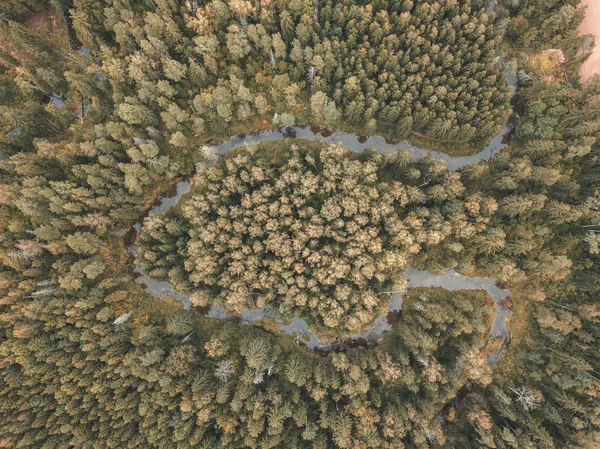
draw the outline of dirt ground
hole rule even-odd
[[[41,33],[47,33],[56,27],[56,20],[55,16],[45,11],[39,11],[29,15],[24,19],[23,24],[27,29]]]
[[[596,45],[593,52],[585,63],[581,66],[581,79],[583,83],[594,74],[600,74],[600,0],[582,0],[581,5],[583,6],[587,6],[587,11],[586,16],[579,28],[581,34],[591,34],[595,35]]]

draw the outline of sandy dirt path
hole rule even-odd
[[[587,7],[586,17],[579,27],[580,34],[594,34],[596,45],[593,52],[581,68],[581,81],[584,82],[594,74],[600,74],[600,0],[582,0],[581,5]]]

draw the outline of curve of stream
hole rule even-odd
[[[296,335],[297,341],[312,349],[326,351],[338,349],[344,344],[360,343],[377,344],[391,327],[388,317],[398,313],[401,309],[404,296],[408,288],[423,287],[441,287],[448,290],[485,290],[493,299],[496,305],[496,312],[489,337],[503,337],[503,345],[495,352],[490,355],[489,363],[495,363],[501,358],[503,350],[511,342],[506,319],[512,314],[504,305],[504,300],[510,297],[510,291],[498,287],[496,279],[464,276],[452,270],[448,270],[442,275],[434,275],[426,271],[408,267],[403,276],[407,286],[405,290],[396,291],[390,294],[388,313],[377,316],[364,332],[346,338],[342,341],[320,338],[309,330],[309,324],[301,317],[294,317],[289,320],[277,319],[269,308],[254,310],[244,310],[240,318],[242,323],[251,325],[257,320],[267,317],[272,318],[278,325],[281,333]],[[507,146],[510,139],[506,139],[514,130],[519,117],[513,100],[513,114],[501,131],[493,137],[484,149],[475,155],[462,157],[453,157],[443,153],[414,146],[407,141],[391,143],[381,136],[364,137],[333,129],[317,130],[307,127],[292,127],[232,137],[228,140],[204,148],[206,155],[218,156],[245,145],[277,140],[290,137],[332,144],[340,143],[350,150],[360,152],[372,147],[381,153],[393,150],[406,150],[414,160],[428,155],[446,161],[448,169],[454,171],[464,166],[493,158],[500,150]],[[134,264],[138,249],[134,241],[143,224],[141,220],[133,225],[134,237],[133,244],[127,247],[133,267],[136,284],[143,286],[147,293],[163,299],[169,296],[183,303],[187,309],[192,305],[188,296],[175,292],[167,281],[158,282],[144,275],[142,266]],[[161,198],[156,206],[151,209],[150,214],[164,211],[176,205],[184,194],[190,190],[190,183],[187,179],[176,183],[176,192],[174,196]],[[206,316],[225,320],[235,318],[228,315],[223,307],[212,305]],[[513,73],[508,73],[506,77],[507,84],[513,88],[517,87],[517,76]]]
[[[359,152],[371,147],[380,152],[400,149],[408,151],[412,160],[428,155],[446,161],[449,169],[454,171],[463,166],[491,158],[507,145],[505,138],[514,128],[512,124],[507,124],[480,153],[472,156],[460,157],[452,157],[446,154],[413,146],[407,141],[396,144],[388,143],[383,137],[375,136],[364,138],[357,135],[340,131],[315,131],[309,128],[293,127],[282,130],[267,131],[241,136],[236,136],[218,144],[205,147],[205,152],[215,155],[221,155],[241,146],[291,137],[332,144],[340,143],[350,150]],[[269,308],[254,310],[245,310],[239,318],[243,324],[252,324],[256,321],[265,317],[270,317],[278,324],[281,333],[296,335],[297,341],[312,349],[323,351],[338,349],[344,344],[360,343],[377,344],[383,337],[383,333],[392,329],[388,319],[388,314],[400,312],[406,290],[390,293],[388,313],[379,315],[364,332],[346,338],[342,341],[320,338],[309,330],[309,324],[301,317],[294,317],[289,320],[278,320]],[[497,287],[495,279],[465,276],[449,269],[442,275],[434,275],[428,272],[409,267],[403,275],[408,288],[423,287],[440,287],[450,290],[486,290],[494,300],[496,305],[496,314],[489,337],[503,337],[503,347],[490,356],[489,362],[493,363],[499,360],[503,348],[508,344],[510,337],[507,327],[507,318],[511,314],[504,306],[504,300],[510,296],[510,291]],[[162,298],[169,296],[183,303],[188,309],[191,304],[189,296],[175,292],[167,281],[158,282],[144,275],[142,266],[134,265],[133,270],[136,275],[135,282],[140,285],[151,295]],[[159,204],[152,208],[150,214],[164,211],[176,205],[184,194],[190,190],[190,183],[187,179],[176,183],[176,192],[174,196],[159,199]],[[227,315],[223,307],[212,305],[206,316],[221,319],[234,319]],[[133,260],[137,253],[137,246],[133,244],[127,248]],[[138,222],[132,228],[137,232],[142,228],[142,222]]]

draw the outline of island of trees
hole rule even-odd
[[[477,194],[466,196],[459,174],[446,170],[444,163],[432,158],[423,158],[411,163],[409,152],[389,152],[384,155],[369,151],[357,154],[337,145],[310,144],[299,141],[284,141],[230,152],[215,165],[204,165],[192,180],[192,190],[176,211],[148,217],[140,235],[140,261],[152,278],[166,279],[181,292],[191,292],[194,305],[224,304],[230,312],[238,313],[247,308],[273,307],[281,316],[310,315],[321,325],[355,331],[362,329],[383,309],[387,309],[388,291],[403,288],[401,276],[412,256],[442,243],[458,252],[464,247],[461,241],[473,239],[483,232],[497,207],[496,199]]]

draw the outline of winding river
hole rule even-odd
[[[441,287],[448,290],[485,290],[493,299],[496,305],[496,314],[491,328],[490,337],[501,337],[504,343],[496,352],[490,355],[489,363],[497,362],[510,341],[507,320],[511,313],[504,305],[504,300],[511,296],[509,291],[498,287],[495,279],[465,276],[449,269],[442,275],[436,275],[409,266],[403,276],[406,283],[406,289],[390,293],[388,313],[377,316],[364,332],[347,338],[341,341],[321,338],[309,330],[309,325],[303,318],[295,317],[285,320],[277,319],[270,309],[245,310],[239,318],[242,324],[252,325],[255,321],[269,316],[278,324],[281,333],[296,335],[297,341],[314,350],[327,351],[338,349],[343,345],[358,343],[374,345],[381,341],[385,332],[391,329],[388,318],[401,310],[402,302],[408,288],[425,287]],[[205,147],[205,153],[217,156],[245,145],[270,141],[291,137],[332,144],[340,143],[348,149],[359,152],[371,147],[381,153],[392,150],[406,150],[414,160],[428,155],[446,161],[448,169],[454,171],[464,166],[493,158],[499,151],[508,145],[505,138],[511,134],[519,117],[517,112],[513,110],[513,115],[502,130],[494,136],[484,149],[475,155],[462,157],[453,157],[441,152],[433,151],[411,145],[408,141],[397,143],[390,143],[380,136],[372,136],[367,138],[338,130],[317,130],[307,127],[292,127],[234,137],[215,145]],[[168,282],[158,282],[144,275],[142,266],[134,264],[135,282],[153,296],[162,298],[171,297],[183,303],[187,309],[191,306],[189,296],[177,293]],[[150,214],[164,211],[176,205],[184,194],[190,190],[190,183],[187,179],[176,183],[175,195],[169,197],[161,198],[158,204],[151,209]],[[223,307],[212,305],[206,316],[225,320],[235,318],[228,315]],[[515,73],[508,73],[506,79],[508,85],[516,89],[517,79]],[[133,264],[138,248],[134,243],[127,248]],[[137,235],[143,223],[138,221],[132,228]]]
[[[491,158],[507,145],[503,138],[512,132],[512,125],[507,124],[501,132],[495,136],[485,148],[476,155],[464,157],[452,157],[446,154],[413,146],[407,141],[396,144],[388,143],[383,137],[377,136],[366,138],[340,131],[315,131],[309,128],[295,127],[234,137],[217,145],[205,147],[208,152],[218,156],[241,146],[292,137],[333,144],[340,143],[351,150],[360,152],[368,148],[374,148],[380,152],[400,149],[408,151],[413,160],[428,155],[445,160],[450,170],[456,170],[465,165],[479,162]],[[486,290],[494,300],[496,305],[496,313],[490,336],[503,338],[504,347],[508,344],[510,337],[507,326],[507,319],[511,314],[504,306],[504,300],[510,296],[510,291],[497,287],[496,280],[489,278],[467,277],[449,269],[442,275],[434,275],[428,272],[409,267],[404,274],[407,288],[424,287],[440,287],[450,290]],[[381,341],[385,332],[391,329],[387,314],[379,315],[364,332],[347,338],[341,341],[321,338],[309,330],[309,324],[299,316],[284,320],[277,319],[269,308],[263,308],[256,310],[245,310],[239,318],[243,324],[251,325],[257,320],[267,317],[271,318],[279,325],[280,333],[297,335],[297,341],[312,349],[323,351],[335,350],[344,345],[361,342],[362,344],[373,345]],[[175,292],[168,282],[158,282],[144,275],[142,266],[134,265],[133,270],[136,274],[135,282],[140,285],[151,295],[162,298],[169,296],[181,302],[188,308],[191,304],[188,296]],[[151,209],[150,213],[157,213],[173,207],[190,188],[190,182],[185,179],[176,183],[176,191],[173,196],[160,199],[158,204]],[[394,313],[400,311],[406,290],[391,293],[388,312]],[[223,307],[212,305],[206,316],[221,319],[233,319],[227,315]],[[137,246],[133,244],[127,248],[133,260],[137,253]],[[501,349],[489,357],[490,364],[500,359]],[[143,222],[138,222],[133,227],[135,231],[140,231]]]

